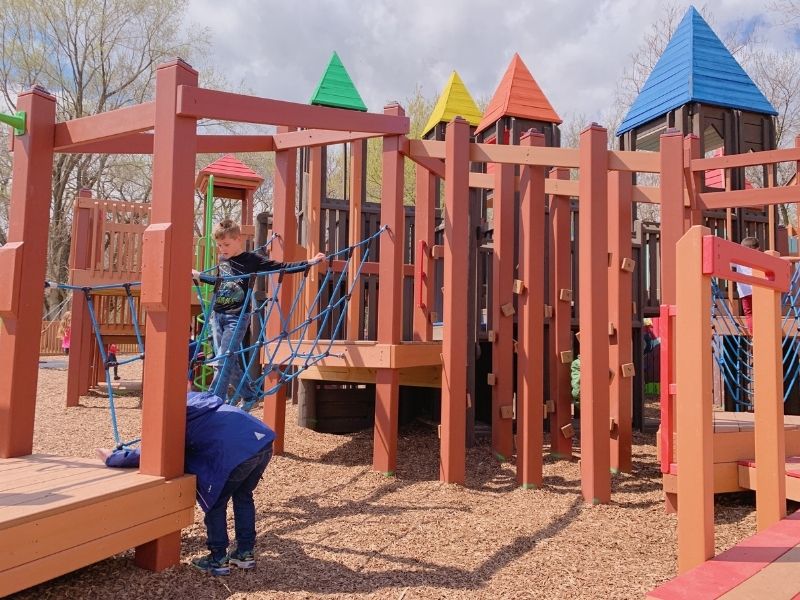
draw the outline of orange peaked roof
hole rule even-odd
[[[509,66],[506,71],[477,128],[476,133],[482,131],[504,116],[513,116],[525,119],[556,123],[560,125],[562,121],[518,54],[516,52]]]

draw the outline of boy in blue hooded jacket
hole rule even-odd
[[[240,409],[225,403],[222,399],[208,392],[188,393],[185,452],[185,471],[196,476],[196,495],[198,503],[205,513],[209,554],[191,562],[198,569],[214,575],[226,575],[230,573],[230,564],[246,569],[255,567],[254,548],[256,535],[253,493],[272,456],[272,444],[276,434],[261,421]],[[124,468],[139,467],[140,450],[120,449],[113,451],[97,449],[106,466]],[[227,505],[232,498],[233,504],[237,549],[228,554]]]

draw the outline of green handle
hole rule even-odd
[[[18,111],[13,115],[3,113],[0,113],[0,122],[5,123],[13,127],[17,136],[25,135],[26,131],[26,113],[23,111]]]

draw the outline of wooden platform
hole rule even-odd
[[[0,460],[0,597],[27,588],[187,527],[194,521],[195,477],[187,475],[167,482],[161,477],[144,475],[135,470],[109,469],[97,460],[40,455]]]
[[[800,594],[800,513],[797,512],[762,532],[746,539],[736,546],[650,592],[647,596],[648,600],[708,600],[713,599],[736,600],[791,600]]]
[[[334,341],[330,351],[331,355],[315,364],[320,367],[340,367],[373,369],[382,368],[398,369],[441,365],[441,342],[406,342],[398,344],[382,344],[372,341]],[[299,345],[299,353],[319,352],[327,347],[328,342],[324,340],[317,344],[316,350],[311,342],[304,342]],[[291,351],[287,343],[282,342],[274,359],[278,363],[289,359]],[[271,356],[274,351],[268,344],[263,351],[263,356]],[[306,358],[295,358],[293,364],[303,365]],[[269,362],[263,357],[262,363]]]
[[[786,498],[791,500],[800,501],[800,456],[787,457],[785,467],[786,470],[785,483]],[[743,460],[738,462],[738,469],[739,485],[743,488],[752,490],[756,490],[757,482],[757,472],[756,463],[751,460]]]

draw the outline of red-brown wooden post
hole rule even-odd
[[[275,151],[275,156],[273,213],[272,230],[277,236],[271,244],[270,253],[272,259],[278,261],[291,261],[295,259],[297,232],[297,222],[295,214],[297,149]],[[274,393],[264,397],[263,419],[276,433],[277,437],[273,443],[273,450],[276,455],[283,454],[285,443],[286,386],[282,386]],[[268,339],[275,339],[281,332],[280,315],[274,310],[266,326]],[[292,286],[285,280],[278,293],[278,302],[285,309],[291,305],[293,295]],[[277,383],[277,374],[271,373],[268,377],[266,386],[271,387]],[[278,127],[278,133],[285,133],[292,130],[286,127]]]
[[[704,172],[692,172],[691,160],[702,158],[702,151],[699,138],[696,134],[690,134],[684,137],[684,180],[691,183],[691,188],[689,191],[689,206],[685,210],[685,221],[684,226],[686,231],[693,226],[703,224],[703,218],[702,209],[699,205],[699,194],[703,191],[704,179]]]
[[[400,150],[400,136],[385,136],[383,140],[381,208],[381,222],[389,228],[380,238],[379,288],[378,299],[378,342],[382,344],[399,344],[402,336],[402,289],[404,230],[404,160]],[[393,475],[396,469],[397,455],[399,390],[399,372],[393,369],[379,368],[376,377],[376,398],[373,457],[373,469],[388,475]],[[394,103],[385,107],[384,114],[404,117],[405,113],[399,104]]]
[[[52,167],[54,150],[55,98],[41,88],[34,88],[18,95],[17,110],[26,112],[27,126],[25,134],[14,139],[14,149],[7,243],[0,250],[0,271],[3,275],[3,289],[0,295],[0,361],[5,373],[0,380],[0,459],[28,455],[32,452],[43,300],[43,286],[45,281],[50,213]]]
[[[781,293],[762,286],[753,286],[753,366],[755,421],[755,460],[757,467],[756,498],[756,515],[758,531],[762,531],[786,517],[785,435],[784,424],[782,346]],[[777,256],[777,252],[769,251],[770,255]]]
[[[323,171],[324,167],[322,150],[320,146],[308,148],[309,158],[308,192],[306,207],[306,220],[307,226],[306,247],[309,258],[315,255],[320,251],[320,236],[321,204],[323,193]],[[309,271],[308,278],[305,288],[305,306],[307,310],[311,308],[312,303],[318,294],[320,281],[318,276],[319,266],[312,266]],[[318,320],[313,320],[306,331],[306,336],[311,340],[317,335]],[[317,306],[312,312],[316,313],[323,307]]]
[[[584,498],[590,503],[605,503],[610,501],[609,390],[608,281],[607,261],[601,261],[608,253],[608,196],[607,184],[608,165],[607,130],[594,124],[581,131],[579,153],[580,183],[579,229],[580,233],[579,261],[580,295],[579,299],[581,362],[581,479]]]
[[[361,220],[364,190],[364,162],[366,146],[365,141],[356,141],[351,144],[350,190],[349,205],[349,241],[350,245],[360,242],[363,236]],[[363,282],[357,282],[353,287],[356,271],[362,259],[363,248],[359,246],[354,249],[348,272],[348,289],[352,289],[351,297],[348,303],[346,334],[347,340],[354,341],[362,338],[360,326],[363,310]]]
[[[86,301],[84,294],[76,291],[72,293],[71,312],[71,338],[66,395],[66,407],[74,407],[79,405],[79,398],[84,390],[82,384],[88,380],[91,368],[92,346],[94,339]],[[71,241],[70,259],[71,269],[90,269],[91,243],[93,236],[92,210],[81,205],[81,199],[90,200],[92,195],[91,190],[85,188],[80,190],[73,214],[73,237]]]
[[[572,301],[559,299],[559,290],[572,288],[571,227],[571,201],[569,197],[553,195],[550,199],[550,224],[551,230],[550,267],[550,305],[553,309],[553,315],[550,322],[550,396],[553,401],[554,412],[550,413],[550,426],[551,454],[560,458],[571,458],[573,442],[571,437],[565,437],[562,432],[562,427],[571,424],[571,398],[570,363],[561,361],[562,352],[571,352],[573,347],[571,326],[572,316]],[[550,178],[568,180],[570,176],[569,169],[551,169]]]
[[[434,200],[436,196],[437,179],[432,173],[420,165],[416,165],[415,246],[415,273],[425,273],[425,278],[415,277],[414,303],[413,314],[413,340],[418,341],[430,341],[432,337],[432,322],[430,316],[433,299],[433,265],[429,259],[431,255],[431,248],[434,244],[435,212]]]
[[[672,255],[680,266],[682,276],[678,279],[675,300],[677,305],[676,326],[676,386],[679,397],[677,404],[677,429],[680,433],[677,447],[678,527],[678,572],[683,573],[714,556],[713,414],[711,378],[712,374],[711,337],[711,302],[710,277],[702,273],[703,239],[711,231],[702,227],[694,227],[672,248],[677,251]],[[662,170],[662,187],[665,182]],[[664,148],[662,135],[662,154]],[[681,223],[683,211],[681,206]]]
[[[615,473],[631,473],[632,417],[633,374],[625,365],[633,366],[632,345],[632,243],[631,237],[632,203],[632,182],[630,173],[614,171],[609,174],[608,227],[610,260],[608,270],[610,361],[610,367],[613,374],[610,384],[610,412],[613,423],[611,427],[611,470]]]
[[[524,288],[518,298],[517,407],[517,481],[524,488],[539,488],[542,484],[543,417],[544,413],[543,397],[544,307],[544,255],[545,203],[543,167],[526,166],[521,169],[520,180],[520,254],[519,279],[523,282]],[[544,147],[545,135],[530,130],[521,137],[520,145]]]
[[[465,480],[465,458],[467,391],[467,365],[468,339],[465,327],[468,308],[462,293],[468,286],[469,271],[466,259],[469,249],[469,215],[466,209],[469,199],[469,148],[470,126],[466,120],[458,117],[446,125],[445,142],[444,276],[442,358],[441,427],[441,455],[440,478],[443,482],[463,484]]]
[[[514,203],[515,197],[515,173],[513,164],[495,164],[493,211],[492,329],[494,337],[492,353],[492,448],[497,458],[502,461],[508,460],[514,452],[512,431],[513,423],[513,334],[514,314],[512,290],[515,266],[514,255],[514,245],[516,236]]]
[[[196,86],[199,74],[183,61],[178,59],[158,67],[156,74],[156,105],[153,159],[153,195],[150,224],[143,235],[142,288],[141,305],[146,311],[146,359],[144,365],[141,473],[173,478],[184,474],[184,439],[185,435],[187,350],[190,313],[193,224],[186,216],[186,206],[193,206],[196,147],[196,118],[176,116],[179,85]],[[136,564],[159,571],[178,562],[180,553],[180,530],[136,548]]]

